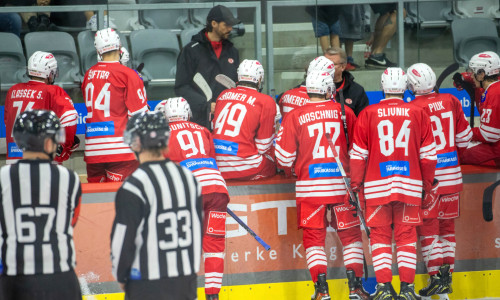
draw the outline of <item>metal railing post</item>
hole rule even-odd
[[[398,32],[398,58],[399,66],[404,69],[405,67],[405,59],[404,38],[404,4],[403,0],[398,0],[397,18]]]
[[[267,83],[267,93],[270,94],[272,89],[274,89],[274,53],[273,49],[274,45],[273,35],[272,31],[273,27],[273,20],[272,22],[273,14],[273,7],[272,3],[268,2],[266,4],[266,50],[267,70],[268,78]]]

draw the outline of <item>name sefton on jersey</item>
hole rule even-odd
[[[276,104],[270,96],[260,93],[254,88],[240,86],[235,88],[223,91],[217,100],[215,112],[215,122],[213,134],[217,163],[222,174],[225,179],[239,178],[258,173],[264,168],[263,155],[272,155],[271,151],[275,132],[275,128]]]
[[[296,183],[296,201],[308,201],[316,203],[342,203],[346,190],[339,168],[324,133],[330,133],[337,152],[345,170],[349,172],[349,162],[347,144],[343,124],[341,118],[341,109],[340,104],[326,100],[318,102],[309,102],[303,106],[293,110],[284,118],[278,135],[276,147],[276,157],[278,164],[284,168],[288,174],[294,165],[298,179]],[[352,136],[356,119],[354,112],[346,106],[346,121],[348,125],[348,135]]]
[[[284,118],[286,114],[287,114],[292,110],[296,108],[304,105],[309,102],[309,98],[307,94],[307,90],[305,84],[300,86],[289,90],[282,94],[279,101],[279,105],[281,112],[282,117]]]
[[[211,135],[207,128],[192,122],[186,121],[174,122],[169,124],[171,132],[169,143],[169,149],[167,157],[173,161],[180,163],[180,165],[189,169],[198,180],[202,186],[202,194],[219,193],[228,194],[226,184],[217,166],[215,158],[215,149]]]
[[[65,128],[66,138],[65,144],[69,147],[73,146],[76,130],[78,115],[68,94],[60,86],[46,84],[40,81],[30,80],[29,82],[16,84],[9,89],[5,102],[5,113],[4,117],[6,128],[7,156],[7,163],[12,163],[19,159],[23,156],[22,150],[17,147],[12,136],[12,131],[15,120],[18,115],[26,110],[41,109],[54,111],[61,121],[61,125]]]
[[[405,102],[401,99],[395,98],[382,99],[379,104],[369,105],[359,114],[354,134],[353,146],[351,152],[351,185],[355,187],[364,187],[364,195],[368,205],[382,205],[395,201],[416,205],[420,205],[422,201],[422,190],[430,191],[434,176],[436,161],[436,149],[430,119],[426,112],[419,107]]]
[[[135,160],[135,156],[128,146],[123,141],[123,132],[129,117],[136,113],[148,110],[145,89],[142,81],[135,71],[116,62],[99,62],[86,72],[82,86],[82,90],[88,113],[86,121],[85,152],[85,161],[92,164],[97,163],[114,162]]]
[[[424,109],[429,115],[431,120],[433,133],[436,145],[437,163],[436,165],[435,178],[439,180],[438,194],[444,195],[458,192],[462,190],[462,176],[461,169],[458,157],[457,148],[466,149],[472,137],[472,132],[468,122],[465,117],[462,107],[458,99],[449,94],[438,94],[434,92],[426,95],[417,95],[415,99],[411,103]]]

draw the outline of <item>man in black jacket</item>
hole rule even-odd
[[[209,125],[209,113],[213,112],[215,101],[225,87],[215,80],[216,74],[225,74],[234,81],[237,81],[237,69],[239,65],[239,56],[238,51],[228,39],[233,26],[240,23],[240,20],[236,19],[228,8],[221,5],[217,5],[211,9],[207,17],[207,26],[197,34],[192,37],[192,41],[183,48],[177,60],[177,69],[175,87],[175,92],[177,96],[182,96],[189,102],[193,115],[192,121],[206,127]],[[198,84],[194,81],[194,76],[199,72],[210,88],[212,94],[211,98],[207,97]]]
[[[354,81],[354,78],[351,73],[345,70],[347,63],[347,57],[345,51],[340,48],[333,47],[326,50],[324,56],[333,61],[335,66],[334,81],[337,92],[335,97],[337,102],[341,103],[341,96],[343,94],[344,104],[351,108],[357,116],[365,107],[369,105],[369,101],[367,96],[363,87]]]

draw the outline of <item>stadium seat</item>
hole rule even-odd
[[[79,33],[77,38],[78,44],[78,48],[80,55],[81,69],[83,74],[91,67],[97,63],[97,53],[94,44],[94,40],[95,32],[88,30],[87,31],[83,31]],[[123,34],[119,33],[120,38],[123,48],[124,46],[127,50],[131,50],[129,44],[126,38]]]
[[[407,3],[405,5],[407,12],[407,23],[410,23],[412,25],[420,25],[421,28],[427,28],[448,27],[450,23],[454,18],[452,14],[452,6],[451,2],[447,1],[437,1],[435,2]]]
[[[109,11],[108,14],[119,31],[131,31],[136,30],[145,29],[145,27],[139,23],[139,15],[137,11]],[[108,0],[108,4],[136,4],[136,0]]]
[[[460,17],[465,18],[469,18],[473,17],[475,18],[479,18],[500,19],[500,4],[498,0],[476,0],[474,1],[453,1],[453,12]]]
[[[188,9],[167,9],[165,10],[147,10],[139,11],[139,19],[141,23],[148,28],[160,29],[181,30],[190,27],[188,20]],[[165,3],[186,3],[188,0],[138,0],[138,4]]]
[[[29,79],[26,74],[26,59],[23,52],[21,41],[16,34],[0,32],[0,39],[1,41],[0,46],[0,70],[1,90],[4,91],[9,89],[13,85],[20,82],[25,82]]]
[[[199,31],[203,29],[203,27],[196,27],[192,28],[185,29],[181,32],[180,36],[181,46],[183,47],[188,44],[191,40],[193,35],[197,34]]]
[[[467,66],[470,58],[477,53],[484,51],[493,51],[499,54],[500,50],[500,39],[495,24],[492,20],[484,18],[469,18],[465,19],[458,19],[452,22],[451,26],[452,30],[454,51],[454,60],[463,66]]]
[[[64,88],[70,88],[79,87],[83,77],[80,72],[80,61],[77,52],[75,42],[72,36],[65,32],[53,32],[47,31],[45,32],[33,32],[26,34],[24,39],[26,48],[27,57],[30,57],[35,51],[45,51],[53,53],[56,58],[58,63],[59,75],[55,82]]]
[[[137,67],[140,63],[144,63],[144,67],[142,73],[145,81],[148,81],[149,85],[172,85],[175,76],[177,57],[180,51],[177,36],[169,30],[161,29],[148,29],[144,30],[133,31],[130,36],[131,47],[132,53],[131,57],[134,67]]]

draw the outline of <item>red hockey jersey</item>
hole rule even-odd
[[[284,118],[286,114],[288,114],[292,110],[296,108],[304,105],[309,102],[309,98],[307,94],[307,90],[305,84],[291,90],[284,92],[279,100],[279,105],[282,117]]]
[[[394,98],[384,99],[378,104],[368,106],[359,114],[354,134],[354,139],[351,153],[351,186],[356,187],[363,187],[364,195],[368,205],[383,205],[393,201],[397,201],[416,205],[420,205],[422,200],[422,190],[429,191],[431,187],[434,176],[437,157],[430,118],[424,110],[412,104],[405,103],[402,99]]]
[[[500,147],[500,82],[496,81],[488,86],[481,99],[481,109],[480,128],[473,128],[473,140],[479,141],[485,143],[493,143]]]
[[[465,117],[462,107],[458,99],[450,94],[438,94],[434,92],[426,95],[417,95],[412,104],[420,107],[429,114],[431,120],[433,133],[436,145],[437,163],[436,165],[435,178],[439,180],[439,184],[438,193],[442,195],[454,193],[458,192],[462,190],[462,175],[458,157],[457,148],[466,149],[472,137],[472,132],[468,122]]]
[[[256,89],[240,86],[235,88],[223,91],[217,99],[215,111],[213,136],[217,163],[222,174],[225,179],[240,178],[256,174],[264,168],[263,155],[274,157],[273,151],[271,151],[275,134],[275,126],[276,104],[270,96],[260,93]]]
[[[123,134],[129,117],[133,114],[148,110],[145,89],[142,81],[135,71],[116,62],[99,62],[86,72],[82,86],[83,94],[87,109],[85,147],[85,162],[90,163],[114,162],[135,160],[135,156],[128,146],[123,141]]]
[[[215,160],[215,150],[212,138],[208,129],[195,123],[187,121],[169,123],[171,134],[168,147],[169,149],[167,157],[171,160],[190,170],[200,183],[202,187],[202,194],[217,193],[228,193],[225,181],[222,177]]]
[[[296,201],[307,201],[321,204],[332,203],[342,203],[346,190],[341,174],[325,135],[329,132],[345,171],[349,172],[347,143],[341,115],[341,109],[340,104],[326,100],[310,102],[299,108],[292,110],[283,121],[278,135],[275,152],[278,165],[285,169],[285,172],[290,173],[290,168],[294,167],[298,178],[296,184]],[[345,107],[348,135],[352,138],[356,117],[354,113],[349,107]]]
[[[5,112],[4,117],[6,128],[7,156],[7,163],[12,163],[23,157],[22,151],[16,145],[12,135],[12,131],[15,120],[18,115],[26,110],[36,109],[53,110],[59,118],[63,127],[65,128],[66,138],[65,147],[71,147],[74,142],[74,138],[76,130],[78,115],[68,94],[60,87],[56,85],[49,85],[39,81],[31,80],[29,82],[17,84],[11,87],[7,93],[5,104]]]

